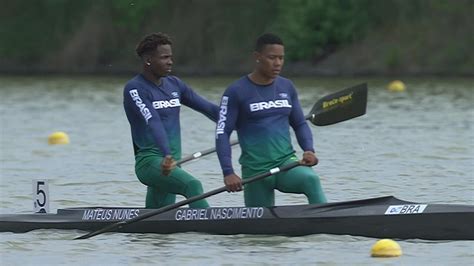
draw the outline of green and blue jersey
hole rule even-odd
[[[251,81],[248,76],[244,76],[229,86],[223,95],[221,100],[219,118],[216,129],[216,147],[219,159],[224,176],[234,173],[231,156],[231,150],[229,142],[229,138],[233,130],[236,129],[242,152],[239,161],[242,166],[257,171],[264,171],[280,165],[294,155],[289,128],[293,128],[300,147],[305,151],[314,151],[312,134],[307,124],[293,83],[289,80],[279,76],[270,85],[258,85]]]
[[[154,154],[163,157],[170,154],[176,160],[181,159],[180,108],[182,104],[202,113],[212,120],[217,122],[218,114],[218,106],[208,101],[197,94],[181,80],[174,76],[161,77],[161,83],[158,85],[146,79],[142,74],[138,74],[127,83],[124,89],[124,106],[125,112],[131,127],[131,132],[135,154],[138,155],[150,155]]]

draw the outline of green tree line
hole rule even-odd
[[[335,69],[334,73],[359,73],[364,68],[366,72],[383,73],[397,72],[422,73],[473,74],[474,64],[472,49],[474,42],[473,20],[474,0],[257,0],[40,0],[22,0],[10,1],[2,0],[0,15],[0,69],[4,72],[110,72],[114,73],[133,71],[138,64],[133,49],[142,36],[150,32],[163,31],[173,37],[176,67],[184,73],[221,74],[244,72],[247,67],[255,38],[261,33],[270,31],[279,34],[285,42],[287,63],[296,73],[301,65],[307,70],[322,68]]]

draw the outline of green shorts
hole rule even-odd
[[[181,195],[187,198],[203,194],[203,189],[200,181],[179,167],[177,167],[167,176],[162,175],[161,168],[163,157],[157,156],[147,156],[137,160],[135,167],[136,174],[141,183],[147,186],[146,204],[146,208],[158,208],[175,203],[176,199],[176,194]],[[188,207],[195,208],[208,208],[209,206],[208,202],[204,199],[190,203]]]
[[[312,168],[305,166],[298,166],[287,171],[281,172],[265,178],[245,185],[244,192],[245,205],[248,207],[267,207],[274,206],[275,202],[275,189],[285,193],[305,194],[310,204],[327,202],[326,198],[322,189],[318,175],[314,172]],[[242,175],[243,179],[249,178],[262,173],[261,171],[256,171],[248,168],[242,167]],[[298,160],[296,157],[292,157],[283,163],[282,166]]]

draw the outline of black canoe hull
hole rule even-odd
[[[171,211],[116,229],[115,232],[138,233],[154,233],[165,234],[185,232],[197,232],[226,235],[237,234],[250,234],[300,236],[314,234],[352,235],[379,238],[439,240],[474,240],[474,205],[424,204],[414,203],[399,200],[393,197],[378,198],[356,201],[313,205],[281,206],[269,208],[254,208],[236,207],[201,209],[191,209],[183,208]],[[136,208],[125,208],[95,207],[93,208],[82,208],[60,209],[57,214],[30,214],[0,215],[0,232],[26,232],[38,229],[73,229],[87,231],[94,231],[123,219],[129,219],[152,210]]]

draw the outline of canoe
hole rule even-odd
[[[375,198],[323,204],[279,206],[269,208],[261,207],[215,207],[204,209],[179,208],[114,229],[114,232],[131,233],[153,233],[166,234],[188,232],[198,232],[223,235],[244,234],[299,236],[314,234],[328,234],[361,236],[379,238],[436,240],[474,240],[474,205],[437,204],[419,203],[404,201],[391,196]],[[29,214],[0,214],[0,232],[9,232],[22,233],[39,229],[73,229],[87,231],[95,231],[116,222],[133,218],[154,210],[134,207],[82,207],[60,209],[54,214],[33,213]]]

